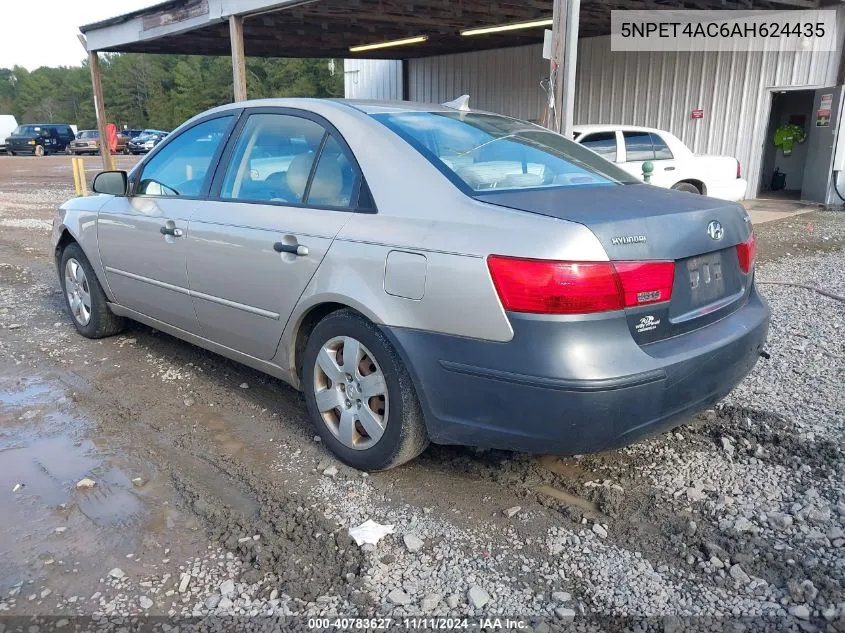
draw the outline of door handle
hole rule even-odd
[[[288,253],[300,256],[306,256],[310,253],[307,246],[295,244],[287,244],[280,242],[276,242],[274,245],[274,251],[281,253]]]
[[[664,171],[674,171],[675,169],[675,167],[674,166],[664,167]]]
[[[164,235],[168,235],[176,237],[180,237],[183,235],[183,231],[181,229],[173,227],[168,227],[164,226],[160,228],[160,233]]]

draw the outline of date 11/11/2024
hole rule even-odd
[[[523,630],[528,628],[528,622],[524,620],[498,617],[458,618],[433,618],[417,617],[395,618],[386,617],[382,618],[308,618],[308,629],[320,631],[367,629],[365,630],[400,628],[412,630]]]

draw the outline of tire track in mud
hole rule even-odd
[[[247,567],[242,579],[250,584],[265,581],[266,594],[276,589],[292,598],[310,602],[320,596],[333,595],[348,599],[358,590],[363,557],[344,529],[321,516],[319,509],[308,503],[300,485],[285,486],[272,471],[259,472],[269,461],[256,458],[261,449],[254,447],[245,449],[257,465],[251,466],[233,456],[224,454],[206,428],[193,426],[191,414],[159,416],[161,405],[150,407],[138,416],[136,405],[114,399],[108,386],[98,384],[92,388],[96,392],[80,401],[96,400],[98,409],[112,410],[108,426],[122,429],[130,436],[133,450],[153,451],[158,469],[170,478],[185,507],[202,521],[210,538],[239,557]]]

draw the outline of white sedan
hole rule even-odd
[[[574,127],[575,140],[606,158],[636,177],[643,179],[642,164],[651,160],[655,168],[649,182],[656,186],[706,195],[711,197],[734,201],[744,198],[746,194],[747,181],[741,177],[740,163],[736,158],[725,156],[697,156],[679,139],[669,132],[645,127],[610,125],[580,125]]]

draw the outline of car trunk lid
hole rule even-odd
[[[696,329],[721,318],[738,308],[749,291],[751,275],[742,272],[736,247],[747,240],[751,233],[751,224],[744,209],[735,203],[643,185],[554,188],[480,194],[476,197],[483,202],[580,223],[588,227],[596,236],[612,261],[674,261],[675,269],[671,300],[625,309],[632,336],[642,345]]]

